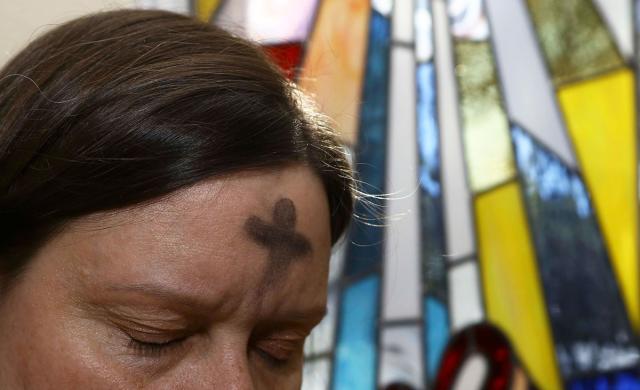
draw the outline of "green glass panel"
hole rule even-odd
[[[624,65],[623,60],[605,24],[591,1],[587,0],[527,0],[535,28],[555,83],[560,84],[585,78]]]
[[[456,58],[456,72],[459,88],[463,125],[464,143],[467,166],[471,188],[475,192],[483,191],[508,180],[513,177],[515,172],[510,139],[508,121],[501,103],[501,97],[496,78],[495,65],[489,41],[474,41],[458,39],[454,42]]]

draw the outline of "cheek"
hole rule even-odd
[[[64,303],[62,289],[47,283],[36,284],[29,283],[28,279],[16,286],[4,300],[0,308],[0,388],[74,388],[113,389],[126,388],[127,384],[118,371],[113,369],[91,346],[90,341],[98,339],[98,330],[82,325],[81,319],[75,317]]]
[[[300,363],[300,367],[295,369],[292,368],[288,374],[282,375],[277,374],[274,369],[267,366],[261,362],[256,362],[254,366],[254,376],[257,389],[272,389],[297,390],[301,388],[302,380],[302,362]]]
[[[170,369],[156,373],[152,377],[129,365],[123,365],[117,337],[106,330],[104,326],[75,315],[64,299],[64,290],[49,285],[44,288],[25,284],[16,288],[0,307],[0,389],[11,388],[40,389],[123,389],[140,388],[159,389],[202,388],[204,383],[213,384],[209,388],[224,388],[231,382],[242,382],[251,383],[258,388],[299,389],[301,384],[301,365],[282,370],[271,367],[256,354],[248,352],[247,344],[241,341],[229,344],[233,337],[222,337],[218,340],[200,339],[183,359]],[[221,354],[222,350],[232,350],[233,354]],[[244,379],[238,375],[248,375]]]

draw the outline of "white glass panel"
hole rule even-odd
[[[326,390],[329,388],[330,368],[330,363],[328,359],[319,359],[305,363],[303,370],[303,381],[301,390]]]
[[[334,247],[330,261],[329,282],[329,289],[327,303],[327,314],[323,320],[315,327],[305,342],[305,355],[310,355],[330,352],[332,349],[336,325],[337,307],[337,297],[339,293],[339,283],[342,272],[347,245],[346,244],[347,240],[343,239]]]
[[[634,12],[635,18],[635,28],[636,34],[640,33],[640,0],[636,0],[635,3],[635,14]]]
[[[393,4],[394,0],[371,0],[371,4],[373,8],[384,16],[386,16],[390,15],[393,7]]]
[[[333,247],[330,261],[329,276],[329,282],[330,286],[331,286],[339,281],[342,273],[346,252],[347,247],[348,237],[344,237]]]
[[[483,9],[483,0],[448,0],[449,6],[448,11],[452,21],[451,31],[453,36],[458,38],[462,38],[480,41],[487,39],[489,32],[488,24]]]
[[[222,2],[219,9],[216,13],[215,18],[215,24],[240,36],[246,37],[247,19],[247,0],[232,0]]]
[[[414,18],[415,24],[415,29],[416,59],[421,62],[425,62],[431,60],[433,57],[433,29],[431,13],[428,0],[416,0],[416,10]]]
[[[312,331],[305,341],[304,350],[307,356],[331,352],[334,339],[336,324],[336,318],[338,309],[337,304],[338,289],[337,286],[331,288],[328,295],[327,304],[327,315],[323,319]]]
[[[313,18],[317,0],[249,0],[247,22],[247,29],[249,37],[263,43],[271,43],[294,42],[305,41],[310,27],[310,23]]]
[[[136,6],[140,8],[151,9],[160,9],[183,14],[189,14],[190,11],[189,0],[136,0]]]
[[[453,390],[480,390],[487,375],[488,371],[488,364],[485,358],[480,355],[472,355],[465,361],[454,383]]]
[[[487,8],[491,23],[493,43],[495,48],[497,67],[504,92],[507,110],[511,118],[541,141],[568,165],[572,167],[576,166],[575,158],[563,126],[559,111],[556,105],[555,93],[531,25],[527,18],[527,12],[522,0],[487,0]]]
[[[445,205],[445,221],[447,245],[447,255],[452,258],[456,258],[470,255],[474,252],[474,243],[470,196],[466,176],[463,154],[460,122],[458,110],[459,106],[453,60],[451,40],[448,27],[448,18],[445,0],[433,0],[433,12],[435,47],[435,59],[437,76],[438,102],[438,115],[441,131],[441,146],[443,194],[446,200]]]
[[[413,50],[403,47],[394,47],[391,52],[390,114],[388,140],[387,191],[391,194],[387,206],[386,237],[385,241],[383,319],[416,318],[420,316],[421,301],[419,227],[418,154],[415,120],[415,60]]]
[[[468,261],[452,268],[448,273],[449,302],[451,313],[451,323],[453,331],[463,328],[468,325],[482,321],[484,315],[481,300],[481,292],[479,282],[478,268],[475,261]]]
[[[424,387],[422,378],[423,362],[421,327],[415,326],[402,326],[383,329],[381,336],[380,388],[382,388],[393,383],[403,383],[417,389]]]
[[[398,0],[394,2],[392,25],[392,37],[394,41],[409,42],[413,42],[413,36],[414,0]]]
[[[594,3],[601,13],[622,55],[626,58],[631,58],[633,55],[633,33],[632,0],[594,0]]]

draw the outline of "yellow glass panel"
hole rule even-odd
[[[512,183],[497,188],[476,198],[475,204],[476,209],[478,244],[484,291],[488,318],[506,333],[522,361],[529,371],[535,383],[543,385],[545,389],[558,389],[562,388],[554,358],[554,347],[534,254],[528,230],[518,183]]]
[[[590,190],[603,232],[631,321],[636,331],[640,330],[640,301],[638,285],[638,252],[637,243],[638,231],[637,210],[636,125],[634,89],[634,78],[631,70],[623,69],[590,80],[566,86],[558,90],[559,98],[571,136],[577,152],[585,179]]]
[[[354,145],[357,137],[358,115],[359,111],[366,52],[368,27],[370,15],[370,2],[366,0],[323,0],[314,33],[311,38],[299,83],[303,88],[314,95],[323,112],[336,121],[344,140],[349,144]]]
[[[196,17],[202,21],[207,22],[211,20],[213,14],[220,4],[222,0],[195,0],[195,9]]]

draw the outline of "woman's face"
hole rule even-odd
[[[300,387],[304,338],[322,318],[325,312],[330,236],[328,205],[321,181],[306,167],[293,167],[275,172],[245,173],[203,183],[156,203],[107,214],[94,215],[75,221],[39,251],[14,287],[0,302],[0,389],[118,389],[128,388],[178,389],[291,389]]]

